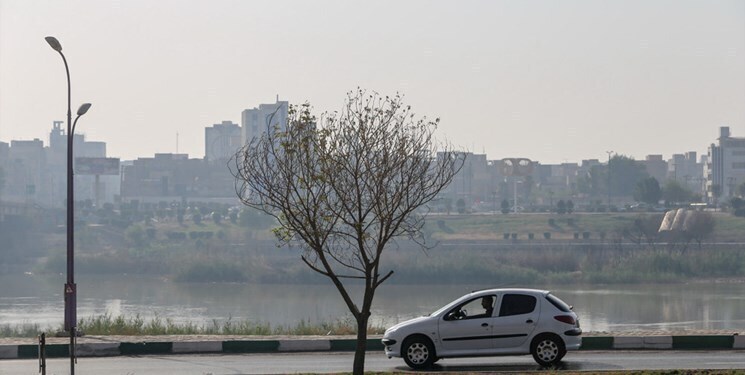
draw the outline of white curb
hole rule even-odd
[[[173,342],[172,349],[172,353],[201,353],[222,352],[223,348],[222,345],[222,341],[201,341],[199,342]]]
[[[642,339],[644,339],[644,349],[673,349],[673,336],[646,336]]]
[[[327,351],[331,349],[331,344],[330,340],[281,340],[279,343],[279,351]]]
[[[735,335],[734,338],[733,349],[745,349],[745,336]]]
[[[617,337],[613,337],[613,349],[644,349],[644,338],[636,336],[619,336]]]

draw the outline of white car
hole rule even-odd
[[[547,367],[557,364],[569,350],[578,350],[581,344],[581,330],[578,317],[567,304],[548,291],[529,289],[491,289],[473,292],[457,299],[431,314],[400,323],[386,330],[382,340],[387,357],[402,357],[408,366],[414,369],[425,369],[441,358],[531,354],[539,365]]]

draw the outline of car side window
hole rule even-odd
[[[444,320],[458,320],[482,318],[492,317],[496,296],[490,295],[486,296],[480,297],[468,301],[456,307],[446,314]]]
[[[502,299],[501,308],[500,306],[499,316],[510,316],[530,313],[534,311],[537,301],[535,297],[533,296],[521,294],[505,294]]]

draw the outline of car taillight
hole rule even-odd
[[[571,325],[575,325],[576,322],[575,321],[574,317],[567,315],[556,315],[558,316],[554,316],[554,319],[561,322]]]

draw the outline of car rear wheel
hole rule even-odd
[[[565,345],[561,339],[555,335],[547,334],[536,336],[531,345],[531,353],[535,361],[540,365],[544,367],[554,366],[559,363],[566,353]]]
[[[436,357],[434,347],[430,340],[423,336],[418,335],[407,338],[402,345],[402,356],[407,365],[413,369],[423,369],[428,368],[436,361]]]

